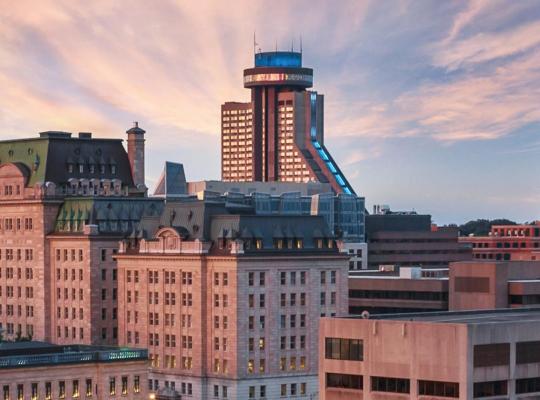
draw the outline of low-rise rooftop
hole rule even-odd
[[[374,315],[370,316],[369,319],[426,322],[443,323],[458,323],[472,325],[500,323],[512,323],[540,321],[540,307],[531,307],[527,308],[504,309],[490,310],[451,311],[435,312],[409,313]],[[352,317],[356,319],[362,317]]]

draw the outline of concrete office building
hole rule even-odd
[[[320,400],[347,399],[425,399],[456,398],[465,400],[485,398],[496,399],[538,398],[540,394],[540,310],[536,308],[510,310],[395,314],[368,319],[356,318],[322,318],[320,325],[320,340],[319,345],[320,369]]]
[[[363,272],[349,277],[349,313],[358,315],[365,311],[374,314],[439,311],[450,310],[450,311],[523,307],[540,304],[540,262],[490,262],[472,261],[451,263],[449,269],[422,269],[418,267],[400,267],[399,271]]]
[[[467,261],[472,259],[471,245],[458,242],[458,228],[437,227],[431,224],[431,215],[419,215],[415,212],[393,212],[386,208],[382,208],[376,206],[373,213],[366,216],[366,240],[368,248],[368,269],[378,269],[382,265],[405,266],[420,266],[424,268],[439,268],[448,267],[450,262]]]
[[[369,270],[349,276],[349,314],[359,315],[366,311],[372,314],[380,314],[414,312],[443,311],[448,310],[448,298],[449,294],[448,269],[430,270],[423,270],[419,267],[402,267],[394,271],[386,271],[377,272]]]
[[[540,221],[536,221],[532,224],[508,225],[493,225],[488,236],[463,236],[459,238],[460,243],[468,244],[472,246],[473,257],[480,260],[495,261],[529,261],[540,260]]]
[[[320,315],[345,315],[347,311],[348,258],[337,249],[336,242],[322,216],[286,215],[260,215],[226,197],[200,199],[192,198],[168,200],[161,216],[143,218],[137,235],[123,241],[117,256],[119,272],[119,340],[122,345],[148,348],[152,362],[150,372],[153,393],[165,387],[183,398],[210,399],[312,398],[317,395],[318,323]]]
[[[255,67],[244,70],[244,87],[251,90],[251,101],[247,103],[227,102],[221,106],[222,130],[222,181],[264,181],[305,182],[316,181],[329,184],[335,193],[355,194],[353,189],[324,145],[324,131],[323,96],[314,91],[307,91],[313,85],[313,69],[302,67],[302,54],[297,52],[276,51],[255,53],[254,58]]]
[[[78,345],[60,346],[42,342],[1,342],[0,347],[0,389],[3,399],[39,400],[68,399],[109,399],[120,398],[130,400],[148,400],[147,382],[148,370],[148,355],[145,349],[120,348],[101,346],[84,346]]]

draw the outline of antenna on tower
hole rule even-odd
[[[302,35],[300,35],[300,52],[302,55]]]
[[[275,41],[275,51],[277,54],[277,38]]]
[[[294,38],[292,38],[291,41],[291,52],[294,52]]]
[[[256,39],[256,31],[254,31],[253,39],[253,43],[254,55],[255,57],[256,52],[256,48],[257,44]]]

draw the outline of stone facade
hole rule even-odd
[[[38,138],[0,141],[0,329],[4,338],[11,339],[25,337],[59,343],[116,344],[116,268],[112,256],[121,238],[135,234],[141,216],[158,212],[163,201],[144,198],[146,188],[134,186],[129,159],[120,139],[93,139],[89,133],[82,133],[76,138],[65,132],[42,132]],[[144,177],[144,156],[138,168],[138,176]]]
[[[240,218],[237,234],[230,227],[238,216],[199,214],[193,205],[192,211],[176,209],[174,213],[166,209],[163,215],[174,215],[178,220],[185,211],[189,217],[191,226],[200,226],[195,216],[208,221],[209,230],[197,231],[206,240],[192,239],[190,230],[180,226],[159,228],[153,235],[139,241],[124,241],[116,258],[118,262],[119,343],[123,345],[148,348],[151,360],[150,378],[153,392],[165,386],[172,387],[185,398],[204,399],[237,399],[294,397],[309,398],[317,395],[318,341],[317,335],[319,316],[326,315],[338,316],[347,314],[348,257],[338,251],[334,239],[327,239],[328,245],[312,239],[302,227],[309,223],[325,224],[321,217],[258,218],[261,231],[266,224],[278,231],[280,222],[296,223],[296,237],[305,236],[302,242],[297,240],[298,250],[278,244],[268,249],[264,243],[257,241],[248,246],[249,240],[218,238],[222,235],[232,238],[249,228],[249,216]],[[272,238],[265,236],[271,247]]]

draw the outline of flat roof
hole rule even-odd
[[[504,309],[490,310],[450,311],[436,312],[409,313],[373,315],[369,319],[386,320],[410,321],[444,323],[458,323],[476,325],[497,323],[520,322],[527,322],[540,321],[540,307],[529,307],[527,308]]]
[[[349,279],[375,280],[394,280],[413,281],[417,281],[448,280],[448,277],[431,277],[407,278],[399,276],[391,275],[393,276],[385,276],[367,275],[363,276],[359,275],[348,275]]]

